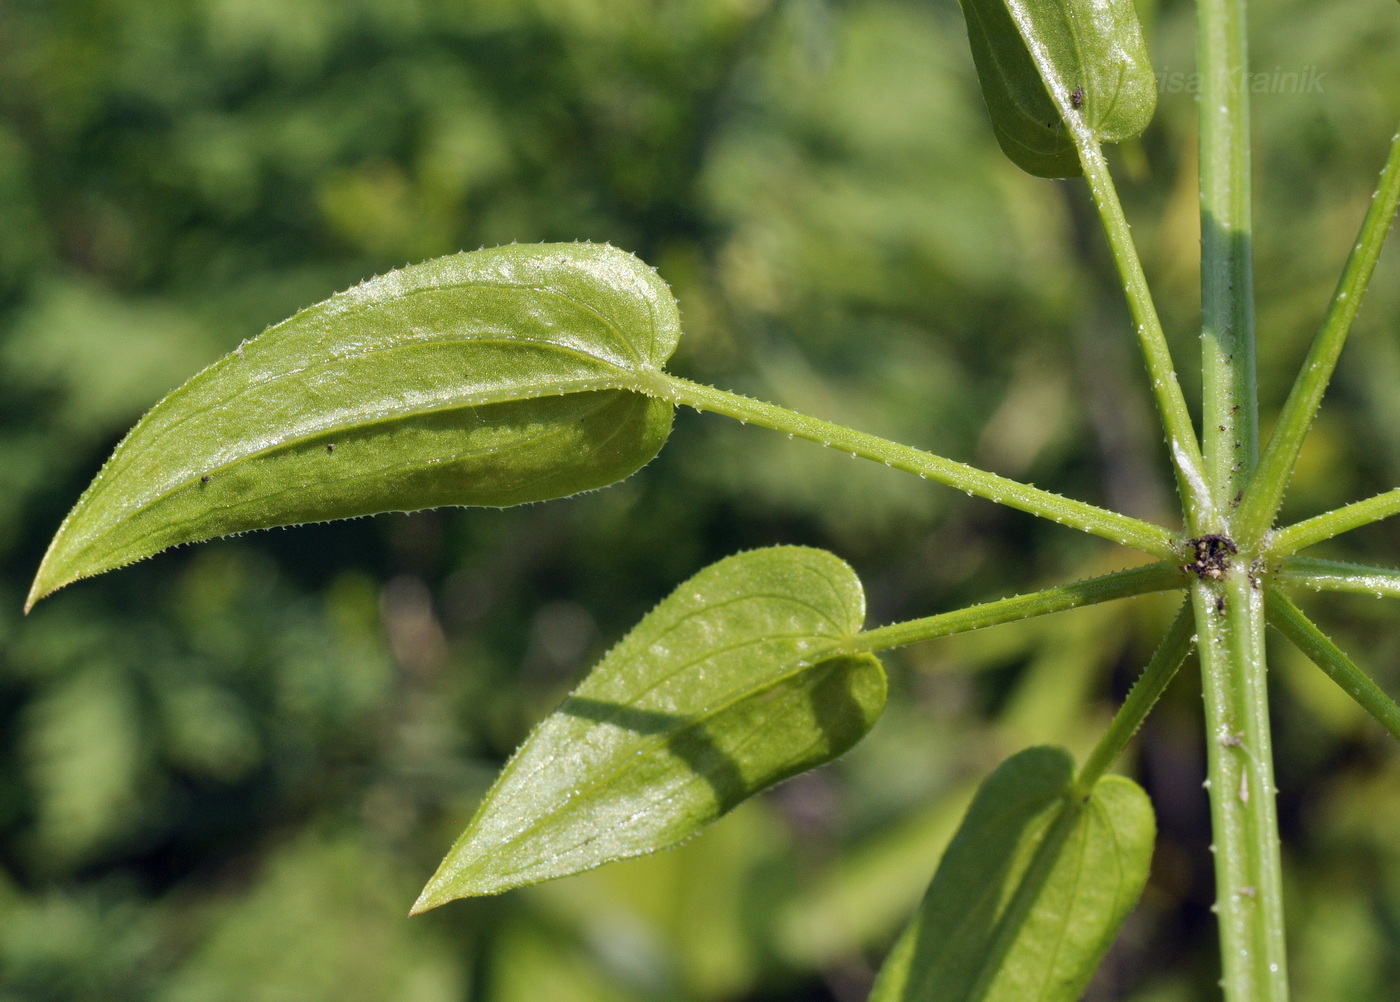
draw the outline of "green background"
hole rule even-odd
[[[524,891],[403,917],[504,758],[590,664],[679,581],[735,550],[783,542],[827,546],[865,579],[873,625],[1116,568],[1133,558],[1066,530],[781,436],[684,411],[662,456],[619,487],[547,505],[401,515],[262,533],[181,550],[64,591],[23,619],[19,605],[50,534],[125,429],[158,397],[249,335],[369,275],[442,253],[516,241],[606,239],[655,263],[679,297],[687,330],[670,368],[1148,518],[1176,507],[1131,331],[1081,184],[1024,176],[997,151],[953,0],[6,0],[0,8],[0,1000],[560,1000],[859,1000],[978,781],[1006,756],[1037,741],[1089,748],[1174,610],[1171,599],[1146,598],[913,648],[890,657],[892,705],[866,741],[836,765],[782,785],[679,849]],[[1259,320],[1266,421],[1323,310],[1400,114],[1400,11],[1383,0],[1279,1],[1252,10]],[[1296,994],[1310,1000],[1389,999],[1400,976],[1400,755],[1330,684],[1280,643],[1272,672]],[[1166,1002],[1218,996],[1198,691],[1191,664],[1166,698],[1127,765],[1155,798],[1161,831],[1151,884],[1088,997]],[[1195,385],[1198,262],[1191,4],[1138,4],[1163,87],[1157,121],[1112,158],[1184,378]],[[1400,252],[1389,249],[1285,507],[1300,518],[1400,483]],[[1340,596],[1305,605],[1393,693],[1400,692],[1400,627],[1390,605]],[[1335,542],[1326,554],[1394,564],[1400,532],[1384,524]]]

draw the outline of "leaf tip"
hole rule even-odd
[[[467,876],[460,868],[454,869],[450,866],[456,853],[454,849],[430,879],[409,911],[409,917],[414,917],[458,899],[498,893],[506,888],[470,884]]]
[[[409,917],[415,917],[462,896],[452,891],[452,882],[444,872],[447,863],[446,859],[428,881],[409,911]]]
[[[43,599],[79,580],[113,569],[113,565],[99,565],[82,557],[87,547],[82,530],[73,528],[84,505],[81,500],[64,520],[51,540],[36,572],[23,607],[25,616]]]
[[[432,885],[428,886],[420,895],[408,912],[408,918],[417,917],[447,902],[452,898],[434,894]]]
[[[55,538],[36,572],[23,606],[23,613],[27,616],[38,602],[76,580],[82,575],[65,575],[55,570],[53,556],[59,540]]]

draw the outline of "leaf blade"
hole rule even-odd
[[[970,44],[983,96],[992,120],[995,137],[1006,156],[1028,173],[1042,177],[1072,177],[1082,173],[1074,145],[1064,128],[1058,110],[1048,93],[1007,9],[1001,0],[963,0],[962,7],[966,20]]]
[[[495,893],[673,845],[760,789],[838,756],[865,734],[884,705],[884,672],[874,656],[842,651],[864,620],[863,591],[850,567],[826,552],[797,547],[776,547],[737,555],[706,568],[668,597],[607,655],[563,705],[535,729],[509,763],[413,908],[415,914],[459,897]]]
[[[172,545],[269,526],[452,504],[506,505],[576,493],[620,480],[651,460],[669,434],[672,406],[634,392],[638,375],[662,366],[679,337],[679,312],[664,282],[636,258],[605,245],[515,245],[442,258],[381,276],[301,312],[210,366],[157,404],[128,434],[60,528],[38,572],[28,605],[69,582],[144,558]]]
[[[1075,145],[1064,124],[1064,113],[1076,114],[1100,142],[1120,142],[1143,133],[1156,110],[1157,84],[1132,0],[1115,0],[1087,5],[1064,0],[961,0],[978,78],[998,142],[1007,157],[1032,175],[1051,178],[1078,176],[1082,171]],[[1052,96],[1050,87],[1063,92]]]
[[[1033,998],[1046,1002],[1075,1002],[1140,894],[1147,876],[1155,830],[1150,803],[1138,786],[1121,777],[1106,777],[1098,782],[1086,802],[1071,797],[1073,763],[1062,749],[1030,748],[1007,760],[982,784],[917,913],[892,950],[870,997],[871,1002],[1000,1002]]]

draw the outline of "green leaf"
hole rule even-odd
[[[876,983],[869,1002],[1076,1002],[1139,897],[1148,876],[1156,824],[1149,800],[1136,784],[1117,776],[1101,778],[1087,798],[1074,793],[1071,756],[1059,748],[1038,747],[1025,750],[1003,763],[983,784],[941,862],[918,912],[897,942]]]
[[[1080,160],[1063,120],[1063,109],[1078,115],[1091,134],[1100,142],[1118,142],[1142,134],[1153,116],[1157,97],[1156,80],[1132,0],[962,0],[974,61],[999,144],[1010,159],[1027,172],[1044,177],[1069,177],[1081,174]],[[1049,87],[1059,90],[1058,100],[1053,99]]]
[[[459,897],[496,893],[673,845],[763,788],[841,755],[866,733],[883,708],[886,692],[884,671],[874,656],[843,654],[865,619],[860,581],[845,563],[823,550],[778,547],[744,553],[713,564],[679,587],[610,652],[560,708],[533,731],[502,773],[414,906],[415,914]]]
[[[28,605],[69,582],[139,560],[178,544],[264,527],[446,505],[509,505],[558,497],[607,485],[633,473],[653,457],[669,435],[672,407],[630,389],[667,360],[679,337],[679,311],[665,283],[641,260],[607,245],[516,245],[445,257],[384,275],[313,306],[246,343],[161,400],[128,434],[62,525],[35,579]]]

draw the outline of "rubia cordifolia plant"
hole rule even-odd
[[[1398,737],[1400,709],[1293,604],[1292,592],[1313,589],[1400,595],[1400,572],[1299,556],[1310,545],[1400,511],[1400,489],[1285,527],[1274,526],[1282,497],[1400,202],[1400,135],[1322,325],[1262,453],[1259,448],[1252,293],[1244,0],[1200,0],[1203,435],[1197,436],[1100,144],[1140,135],[1155,110],[1155,82],[1131,0],[963,0],[972,50],[998,141],[1014,162],[1037,176],[1085,176],[1128,300],[1173,464],[1185,529],[1161,527],[809,416],[686,380],[664,371],[682,329],[676,302],[654,271],[627,253],[603,245],[517,245],[442,258],[379,277],[310,308],[243,345],[158,403],[127,436],[60,528],[34,581],[28,605],[67,584],[187,542],[261,527],[439,505],[506,505],[567,495],[618,481],[647,463],[667,440],[675,406],[686,405],[823,444],[1104,538],[1152,557],[1145,566],[924,618],[866,630],[861,582],[840,558],[819,550],[782,546],[730,556],[685,582],[623,639],[515,754],[413,908],[416,913],[460,897],[495,893],[672,845],[766,786],[838,756],[863,736],[883,709],[886,688],[880,650],[1152,591],[1183,590],[1184,605],[1097,747],[1078,770],[1064,750],[1034,747],[1012,757],[983,782],[918,909],[878,978],[872,998],[889,1000],[1076,999],[1139,896],[1148,872],[1156,823],[1147,795],[1128,779],[1106,775],[1193,646],[1202,666],[1224,991],[1232,1001],[1285,999],[1287,978],[1264,643],[1269,622]]]

